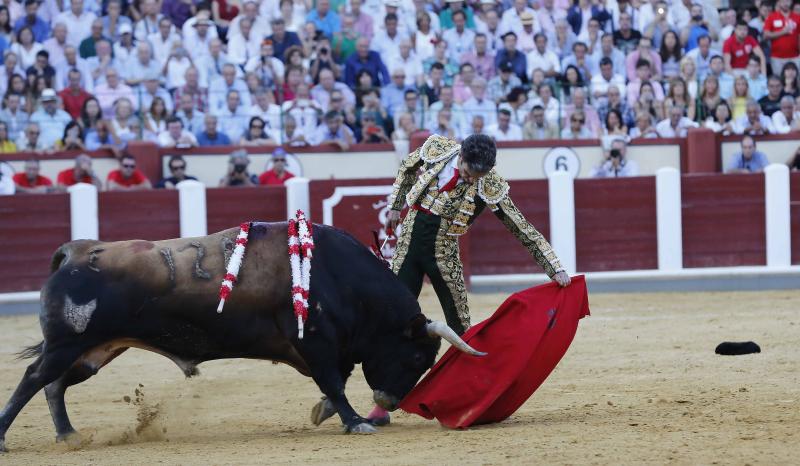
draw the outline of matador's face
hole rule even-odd
[[[458,163],[459,175],[465,182],[471,184],[477,182],[481,178],[489,172],[478,172],[471,169],[468,164],[464,161],[462,156],[459,155]]]

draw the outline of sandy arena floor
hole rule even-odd
[[[311,464],[349,463],[444,464],[479,463],[554,464],[664,463],[687,464],[796,464],[800,432],[800,292],[764,292],[760,293],[700,293],[597,295],[590,297],[592,316],[582,321],[573,346],[548,380],[516,414],[504,423],[461,431],[448,430],[431,421],[403,413],[395,414],[392,425],[371,436],[344,436],[334,419],[317,428],[309,423],[309,411],[320,395],[314,383],[286,366],[254,361],[225,361],[202,364],[200,377],[187,381],[168,359],[138,350],[129,350],[91,380],[68,391],[67,402],[73,423],[86,437],[78,451],[54,442],[54,431],[43,394],[37,395],[17,419],[5,438],[11,452],[0,456],[0,464],[223,464],[288,463]],[[27,365],[11,355],[21,347],[39,340],[40,333],[36,316],[0,318],[0,404],[7,400]],[[714,349],[719,342],[752,339],[762,346],[762,354],[733,357],[715,356]],[[350,399],[363,415],[369,410],[370,393],[357,368],[348,390]],[[505,297],[499,295],[472,296],[474,321],[484,319]],[[421,300],[430,317],[440,316],[436,299],[428,289]]]

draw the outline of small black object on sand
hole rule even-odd
[[[719,344],[715,349],[715,353],[721,355],[743,355],[762,352],[759,345],[751,341],[745,342],[724,342]]]

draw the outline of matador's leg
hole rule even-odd
[[[470,317],[467,299],[467,292],[463,275],[463,269],[459,253],[459,246],[457,237],[447,236],[445,233],[447,226],[443,223],[436,240],[434,257],[430,261],[426,271],[437,294],[445,316],[447,324],[461,336],[470,326]]]

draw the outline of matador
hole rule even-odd
[[[387,228],[395,229],[400,219],[400,213],[407,204],[410,208],[403,221],[391,269],[417,297],[420,293],[424,276],[428,276],[440,302],[448,325],[460,335],[470,327],[470,317],[458,239],[487,206],[525,247],[550,278],[563,286],[570,284],[570,279],[548,241],[528,222],[509,197],[509,184],[495,171],[496,145],[491,137],[484,135],[471,135],[461,143],[437,135],[429,137],[421,147],[410,154],[402,163],[389,200],[391,209],[386,222]]]

